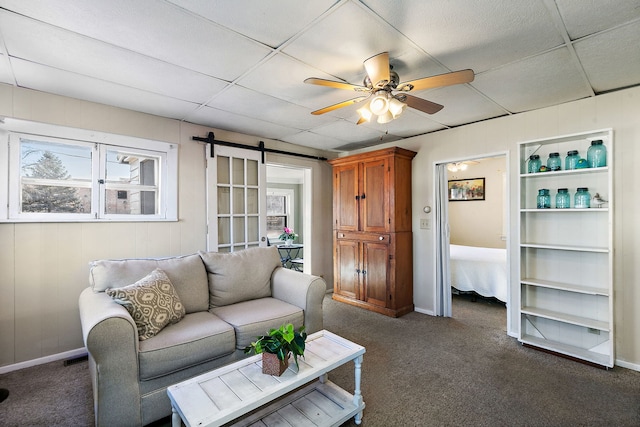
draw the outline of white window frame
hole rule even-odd
[[[285,215],[288,228],[296,230],[295,225],[295,214],[292,210],[295,205],[295,194],[293,189],[277,188],[267,188],[267,195],[281,196],[285,196]],[[272,215],[267,214],[268,217]]]
[[[177,186],[178,152],[177,145],[171,143],[57,126],[6,118],[0,124],[0,222],[94,222],[117,221],[126,222],[177,221]],[[40,141],[92,147],[92,175],[91,180],[92,200],[90,213],[46,213],[20,212],[20,140],[22,136]],[[106,214],[106,185],[106,152],[115,150],[158,159],[157,182],[154,187],[157,191],[157,214]]]

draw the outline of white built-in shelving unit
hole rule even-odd
[[[523,142],[519,144],[520,171],[519,184],[520,314],[519,340],[523,343],[607,367],[614,367],[613,293],[613,134],[611,128],[576,134]],[[602,140],[607,150],[607,167],[564,170],[564,158],[568,150],[578,150],[580,157],[585,159],[592,140]],[[562,171],[526,173],[530,154],[538,154],[544,165],[550,152],[559,152],[562,159]],[[574,195],[578,187],[588,187],[591,197],[596,193],[609,202],[599,207],[591,200],[591,209],[574,209]],[[556,209],[554,201],[558,188],[568,188],[571,199],[571,209]],[[550,209],[536,209],[538,189],[549,188],[552,202]]]

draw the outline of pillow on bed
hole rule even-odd
[[[185,315],[185,309],[173,285],[164,271],[160,269],[156,269],[150,274],[131,285],[119,288],[111,288],[104,290],[115,302],[125,307],[134,320],[138,331],[139,340],[145,340],[154,336],[170,323],[178,323]]]

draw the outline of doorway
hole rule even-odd
[[[488,297],[506,304],[507,330],[510,330],[509,247],[509,193],[507,152],[472,158],[452,159],[434,164],[435,184],[435,213],[436,299],[436,315],[455,318],[452,312],[452,286],[461,288],[463,294],[477,294],[479,298]]]
[[[300,270],[306,273],[311,272],[311,247],[312,231],[311,222],[307,219],[311,218],[311,196],[310,185],[311,169],[307,168],[276,164],[267,164],[266,171],[266,192],[267,202],[271,199],[275,202],[271,211],[267,212],[267,237],[272,244],[281,244],[278,238],[285,226],[295,232],[298,236],[294,243],[302,245],[301,250],[296,252],[297,263],[295,269]]]

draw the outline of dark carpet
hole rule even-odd
[[[362,426],[640,426],[640,372],[619,368],[604,370],[521,346],[517,340],[506,335],[506,311],[502,303],[482,299],[472,302],[469,296],[453,296],[453,318],[433,317],[414,312],[395,319],[325,299],[325,328],[366,347],[362,373],[362,392],[366,405]],[[62,361],[48,364],[0,375],[0,388],[9,389],[10,395],[0,406],[0,426],[93,426],[93,407],[87,362],[64,365]],[[347,364],[330,373],[331,380],[349,391],[353,392],[353,364]],[[171,425],[167,418],[153,426]],[[356,425],[351,421],[346,426]]]

